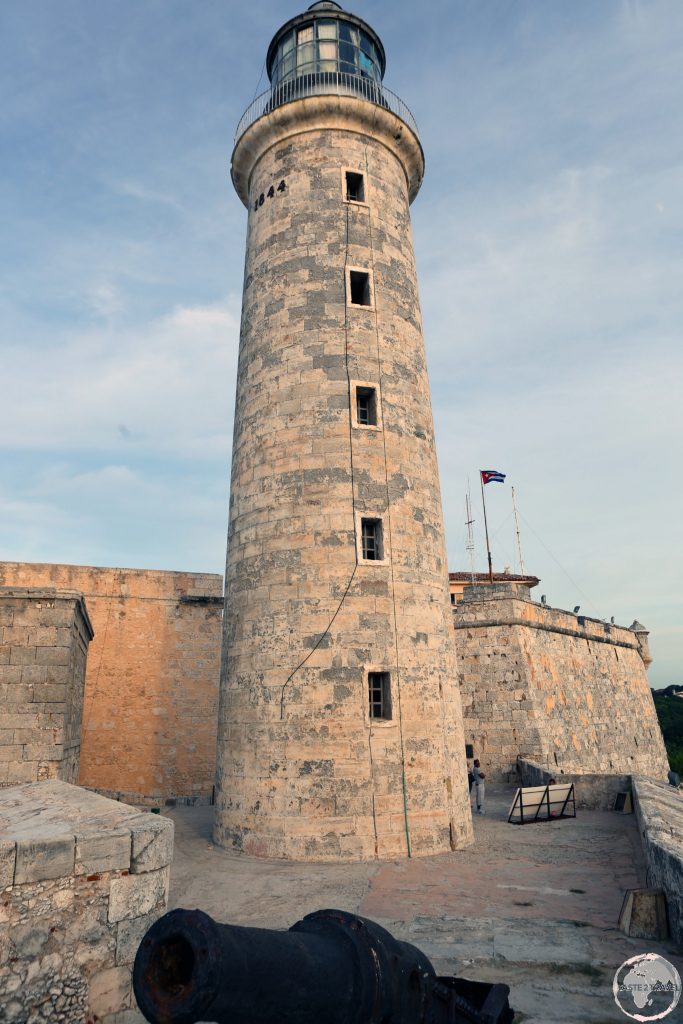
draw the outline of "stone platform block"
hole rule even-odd
[[[132,991],[132,962],[143,933],[166,908],[173,843],[173,822],[58,780],[49,780],[0,790],[0,994],[0,1020],[9,1024],[60,1024],[97,1019],[98,1024],[137,1024],[141,1019]]]

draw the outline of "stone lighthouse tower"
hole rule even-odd
[[[430,854],[467,846],[472,840],[460,699],[457,687],[438,472],[409,211],[423,178],[424,159],[414,119],[401,100],[384,87],[385,53],[379,36],[364,22],[332,2],[318,2],[280,28],[268,48],[267,67],[271,87],[248,108],[238,127],[232,161],[233,183],[248,212],[248,222],[231,485],[215,827],[215,842],[258,855],[320,861]]]

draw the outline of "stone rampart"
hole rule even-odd
[[[0,587],[0,786],[9,786],[51,778],[74,782],[78,779],[81,748],[81,732],[87,651],[94,633],[80,592],[50,588]]]
[[[67,587],[83,592],[95,632],[88,654],[85,690],[80,775],[72,780],[130,802],[161,805],[166,799],[210,800],[214,783],[222,609],[222,580],[219,575],[66,565],[0,562],[0,586]]]
[[[7,1024],[72,1024],[77,1021],[104,1024],[145,1024],[132,994],[132,965],[141,937],[166,906],[173,841],[173,823],[167,819],[146,813],[59,781],[49,781],[0,790],[0,1019]]]
[[[636,814],[646,862],[647,880],[649,886],[662,889],[666,894],[669,929],[672,938],[683,947],[683,794],[681,790],[666,784],[635,776],[633,782],[634,809]]]
[[[514,770],[518,755],[555,771],[608,774],[637,772],[665,780],[669,765],[641,653],[641,640],[635,631],[532,602],[528,588],[519,584],[468,587],[453,611],[466,738],[492,780],[501,780]]]

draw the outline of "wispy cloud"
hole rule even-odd
[[[184,212],[184,208],[180,202],[172,196],[155,190],[135,181],[124,181],[111,184],[112,190],[119,195],[126,196],[144,203],[148,203],[159,204],[170,207],[179,212]]]
[[[4,384],[7,396],[0,407],[0,448],[7,450],[110,452],[124,442],[135,443],[141,453],[183,459],[229,458],[231,420],[229,380],[234,379],[239,325],[238,303],[235,298],[206,306],[178,307],[158,319],[132,326],[111,326],[105,331],[64,332],[42,355],[38,366],[31,347],[15,344],[4,352]]]
[[[91,288],[89,297],[90,299],[90,305],[95,315],[102,318],[107,319],[122,311],[124,303],[119,289],[114,284],[108,283],[102,283]]]

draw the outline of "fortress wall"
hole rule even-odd
[[[54,778],[72,782],[78,778],[81,746],[81,728],[87,651],[93,632],[81,594],[74,591],[33,588],[0,588],[0,787]]]
[[[636,772],[665,779],[668,764],[637,635],[629,629],[592,620],[533,602],[526,587],[515,583],[468,588],[453,612],[466,737],[489,770],[489,777],[502,779],[514,769],[517,754],[557,770],[607,773]]]
[[[0,585],[68,587],[83,592],[95,632],[89,651],[85,687],[79,784],[134,802],[154,804],[175,797],[210,800],[214,781],[222,607],[222,580],[219,575],[62,565],[0,562]]]

